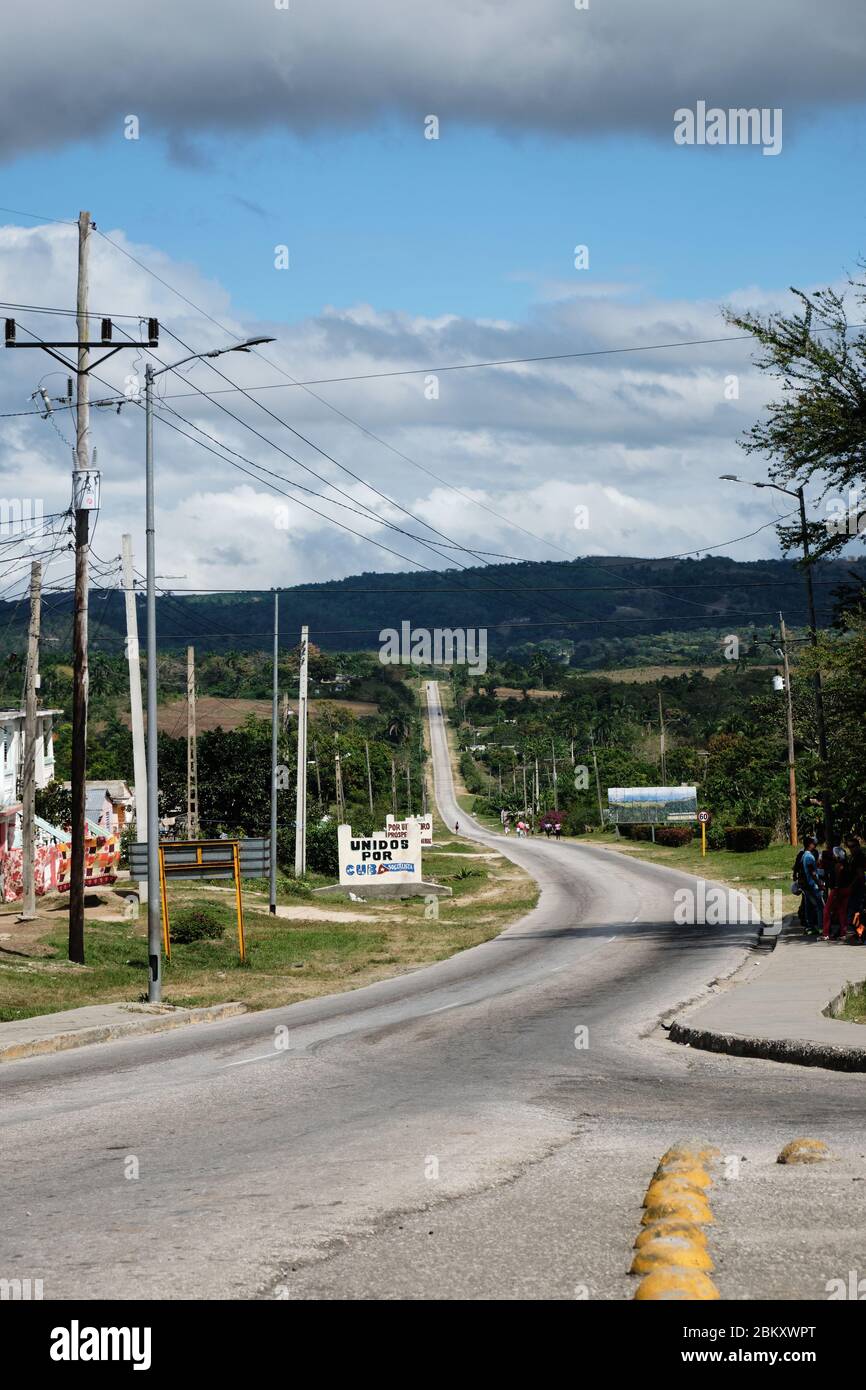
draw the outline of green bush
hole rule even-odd
[[[722,826],[711,821],[707,826],[706,836],[707,846],[710,851],[720,851],[726,848],[725,831]]]
[[[198,906],[178,909],[171,917],[171,939],[174,944],[190,944],[202,940],[217,940],[223,937],[226,922],[224,909],[217,905],[206,904]]]
[[[724,826],[724,840],[726,849],[733,852],[751,852],[765,849],[770,845],[773,831],[771,827],[746,825],[747,826]]]

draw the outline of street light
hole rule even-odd
[[[818,644],[816,616],[804,491],[803,485],[793,490],[775,483],[741,479],[736,475],[720,475],[720,480],[730,481],[762,489],[769,488],[798,499],[809,619],[809,631],[811,644],[816,649]],[[833,842],[833,819],[828,780],[828,757],[821,677],[817,664],[812,682],[814,687],[819,754],[822,770],[822,798],[825,840],[829,847]]]
[[[212,358],[235,351],[246,352],[256,346],[275,341],[269,337],[256,337],[228,347],[192,354],[179,361],[156,370],[148,363],[145,370],[146,445],[146,553],[147,735],[146,758],[147,786],[147,871],[148,893],[147,926],[148,948],[148,1002],[161,1002],[161,955],[162,941],[158,854],[159,844],[158,799],[156,605],[155,522],[153,440],[153,382],[159,376],[194,360]]]

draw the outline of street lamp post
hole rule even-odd
[[[818,644],[816,614],[804,490],[803,485],[793,490],[775,483],[744,480],[735,475],[720,475],[721,480],[731,481],[759,488],[770,488],[797,499],[799,508],[809,622],[809,633],[811,645],[816,649]],[[833,817],[828,778],[828,755],[822,685],[820,671],[816,665],[813,681],[816,711],[816,724],[821,772],[821,793],[824,821],[825,842],[831,847],[833,840]]]
[[[156,370],[148,362],[145,372],[146,456],[146,630],[147,652],[146,688],[147,726],[146,764],[147,772],[147,871],[148,893],[147,928],[148,952],[148,1002],[160,1002],[162,990],[161,972],[162,932],[158,853],[159,843],[158,798],[156,599],[154,460],[153,455],[153,382],[159,376],[194,360],[216,357],[232,351],[248,351],[255,346],[274,341],[273,337],[261,337],[223,348],[189,355],[178,362]]]

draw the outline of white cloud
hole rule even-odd
[[[237,394],[219,394],[210,403],[194,392],[195,384],[211,392],[227,385],[202,364],[160,379],[160,394],[179,417],[164,413],[156,429],[159,569],[205,587],[282,585],[409,566],[400,555],[442,568],[454,554],[423,523],[468,548],[539,559],[568,554],[666,554],[712,545],[754,529],[783,509],[782,499],[721,484],[718,473],[750,471],[736,443],[767,397],[768,385],[750,365],[749,344],[726,344],[440,374],[438,400],[425,397],[424,374],[376,380],[260,392],[255,397],[306,437],[307,443]],[[240,322],[223,287],[148,247],[129,245],[117,231],[110,234],[235,334],[272,333],[278,340],[265,354],[285,371],[305,380],[450,363],[729,335],[714,303],[581,298],[538,304],[523,324],[441,316],[435,320],[363,306],[336,308],[296,324]],[[130,530],[143,569],[144,427],[141,409],[129,404],[121,411],[93,409],[91,426],[104,481],[96,550],[106,561],[119,554],[121,533]],[[98,237],[91,248],[94,308],[155,313],[194,351],[224,344],[227,336]],[[0,229],[0,297],[22,303],[67,304],[75,265],[75,228]],[[68,505],[70,453],[50,422],[30,416],[0,420],[0,491],[5,496],[42,496],[46,513]],[[1,411],[30,410],[29,396],[41,377],[52,395],[65,390],[65,373],[42,354],[5,352],[3,360]],[[232,380],[249,386],[284,382],[277,370],[254,355],[236,355],[214,364]],[[92,389],[95,397],[116,391],[134,364],[143,371],[144,354],[129,352],[106,363]],[[180,436],[168,423],[194,434],[197,425],[233,453],[236,467]],[[775,553],[775,533],[770,528],[730,553],[747,559]],[[732,302],[779,305],[788,295],[758,287],[729,295]],[[72,324],[27,312],[19,320],[44,334]],[[328,401],[391,444],[390,450],[329,410]],[[273,471],[276,490],[240,471],[256,463]],[[183,355],[185,348],[166,333],[158,353],[165,362]],[[428,540],[432,550],[381,525],[381,518]],[[740,399],[725,399],[725,379],[732,372],[740,377]],[[53,421],[71,443],[73,418],[59,409]],[[589,507],[589,528],[574,528],[577,505]],[[308,510],[312,506],[361,534],[353,535]],[[329,495],[330,502],[294,490],[298,485]],[[314,443],[351,471],[349,475],[315,450]],[[362,483],[363,478],[394,500],[388,503]],[[370,535],[397,555],[368,544]],[[241,417],[232,420],[214,401]]]

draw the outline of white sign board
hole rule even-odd
[[[396,820],[390,812],[386,817],[387,829],[402,832],[407,831],[410,825],[418,825],[421,832],[421,848],[433,846],[433,826],[432,817],[410,817],[404,820]]]
[[[392,826],[368,836],[354,835],[349,825],[338,826],[339,877],[340,885],[348,887],[375,878],[381,883],[420,885],[422,881],[420,828],[416,822],[410,822],[406,830],[397,830]]]

